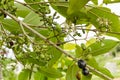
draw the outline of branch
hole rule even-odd
[[[27,34],[24,29],[21,23],[20,22],[20,26],[24,35],[30,40],[30,42],[34,43],[31,39]]]
[[[90,71],[94,72],[104,79],[107,80],[113,80],[113,79],[106,75],[100,72],[94,68],[88,65],[85,66],[88,67]]]
[[[30,27],[25,23],[21,21],[13,15],[6,11],[2,9],[0,9],[0,11],[7,15],[20,24],[21,24],[26,28],[32,32],[32,33],[37,35],[37,36],[45,41],[56,48],[57,49],[67,56],[71,58],[75,61],[76,61],[77,63],[78,59],[72,56],[67,52],[65,51],[61,48],[51,41],[47,40],[47,38],[41,34],[39,33],[35,30]],[[98,74],[103,78],[106,80],[113,80],[108,76],[95,69],[88,65],[87,64],[87,68],[88,68],[92,71]]]

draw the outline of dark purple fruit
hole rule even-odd
[[[83,60],[78,60],[78,64],[79,68],[83,69],[84,68],[86,67],[86,62]]]
[[[9,42],[10,46],[13,46],[15,44],[11,41]]]
[[[83,68],[82,70],[82,74],[86,76],[89,75],[89,70],[87,68]]]
[[[4,14],[4,18],[8,17],[6,16],[8,15]]]

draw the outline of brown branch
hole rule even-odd
[[[0,11],[7,15],[20,24],[22,24],[22,25],[33,33],[35,34],[42,39],[48,43],[53,46],[67,56],[71,58],[75,61],[78,61],[78,59],[72,56],[67,52],[65,51],[61,48],[51,41],[47,40],[47,38],[41,34],[39,33],[35,30],[30,27],[25,23],[21,21],[13,15],[6,11],[2,9],[0,9]],[[103,78],[106,80],[113,80],[108,76],[95,69],[88,65],[86,66],[92,71],[98,74]]]

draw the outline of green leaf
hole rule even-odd
[[[67,71],[66,76],[66,80],[77,80],[76,75],[79,69],[78,66],[72,63],[72,65],[70,65]]]
[[[96,42],[96,39],[94,38],[92,38],[86,42],[86,45],[87,47],[92,44]]]
[[[30,13],[30,9],[29,9],[26,7],[18,3],[15,3],[15,5],[17,8],[16,15],[24,18],[26,16]]]
[[[76,44],[72,43],[67,43],[65,44],[64,45],[64,50],[74,50],[76,48]]]
[[[91,80],[92,76],[91,74],[90,74],[86,76],[82,75],[82,76],[81,80]]]
[[[112,1],[110,0],[103,0],[104,3],[108,3]]]
[[[0,13],[0,21],[4,19],[4,14],[2,13]]]
[[[52,59],[48,62],[48,66],[51,67],[58,61],[62,54],[61,52],[54,47],[49,47],[48,51],[49,52],[47,53],[52,55]]]
[[[96,8],[92,8],[92,9],[88,11],[88,15],[90,19],[90,22],[98,29],[103,28],[104,30],[101,30],[105,32],[106,32],[106,35],[107,35],[118,38],[119,40],[120,38],[119,34],[114,34],[114,31],[116,33],[120,33],[120,26],[119,28],[120,24],[120,21],[118,16],[110,12],[111,11],[107,8],[102,7],[98,7]],[[106,27],[105,23],[104,23],[103,27],[102,25],[99,25],[104,22],[105,22],[105,21],[100,20],[101,17],[103,20],[106,20],[107,25]],[[108,32],[109,32],[110,30],[111,33],[108,33],[107,32],[106,29],[108,29]],[[99,20],[101,21],[98,21]]]
[[[61,72],[55,69],[56,68],[46,67],[43,67],[39,68],[39,71],[46,76],[52,78],[58,78],[62,77],[62,76]]]
[[[38,71],[35,73],[34,74],[34,80],[45,80],[46,76],[45,78],[45,75],[44,75]]]
[[[44,36],[47,37],[50,35],[51,31],[47,29],[43,29],[36,27],[34,27],[35,30]],[[34,36],[36,41],[40,41],[42,39],[40,38],[36,35],[32,33],[30,33],[31,36],[32,34],[33,38]]]
[[[69,6],[67,12],[68,15],[72,15],[77,16],[75,15],[80,13],[79,12],[81,9],[82,8],[87,4],[89,0],[83,0],[85,1],[81,0],[69,0]]]
[[[103,3],[109,4],[110,3],[116,3],[120,2],[120,0],[103,0]]]
[[[76,50],[75,51],[77,59],[78,58],[82,56],[83,49],[78,45],[76,45]]]
[[[93,3],[97,5],[98,5],[98,0],[92,0]]]
[[[30,57],[26,59],[28,60],[27,61],[30,63],[36,64],[40,66],[44,66],[46,63],[46,62],[42,60],[34,59]]]
[[[53,1],[58,2],[58,3],[50,3],[52,8],[62,15],[62,16],[67,17],[67,15],[68,3],[59,3],[60,2],[67,2],[64,0],[48,0],[51,2],[55,2]]]
[[[93,25],[91,24],[90,24],[86,26],[86,29],[91,29]],[[88,33],[89,33],[89,30],[84,31]]]
[[[54,3],[49,3],[52,5],[61,6],[68,7],[69,6],[68,1],[64,0],[49,0],[49,2],[56,2]]]
[[[9,31],[14,34],[17,34],[22,32],[21,29],[21,28],[18,23],[11,19],[6,19],[2,20],[2,23],[5,29]]]
[[[68,14],[67,19],[69,23],[69,20],[72,22],[76,24],[77,23],[77,20],[82,19],[82,17],[84,17],[85,16],[86,17],[86,15],[81,12],[81,9],[88,3],[89,0],[84,0],[84,1],[83,0],[69,0],[69,7],[68,7],[67,14]],[[81,17],[81,16],[83,16]]]
[[[41,17],[40,19],[39,15],[33,12],[30,12],[24,19],[23,21],[26,23],[31,25],[32,26],[41,26],[42,25],[42,21],[40,21]]]
[[[97,63],[94,57],[90,56],[88,60],[87,59],[87,64],[94,68],[105,75],[111,78],[113,78],[113,76],[110,72],[110,71],[105,68],[101,66],[99,66],[99,63]],[[97,73],[93,72],[91,73],[94,73],[96,75],[102,78],[104,77],[101,77],[102,76]]]
[[[30,72],[31,71],[27,69],[23,69],[25,70],[22,70],[22,73],[21,71],[18,77],[18,80],[28,80]]]
[[[68,17],[68,13],[67,13],[69,5],[66,1],[66,3],[60,3],[58,2],[63,2],[66,0],[50,0],[48,1],[54,2],[54,1],[59,3],[51,3],[52,8],[55,10],[64,17],[67,18],[68,23],[69,21],[74,22],[74,19],[72,19],[76,16],[77,18],[76,24],[77,22],[77,24],[86,23],[88,19],[86,13],[85,14],[85,9],[79,10],[78,8],[79,12],[77,12],[77,17],[75,14],[75,16],[73,15],[71,16],[70,14]]]
[[[27,3],[29,3],[40,2],[42,0],[23,0]],[[30,5],[31,7],[37,10],[38,8],[39,10],[39,4],[35,4],[37,5]]]
[[[62,6],[53,5],[52,7],[59,13],[64,17],[67,17],[67,11],[68,7]]]
[[[91,53],[94,57],[95,56],[109,52],[111,50],[118,45],[119,42],[117,41],[112,40],[108,39],[104,39],[106,40],[102,40],[102,42],[96,42],[92,44],[89,46],[87,47],[90,48],[91,48],[90,55]]]

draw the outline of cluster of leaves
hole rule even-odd
[[[24,3],[18,1],[14,2],[13,0],[1,0],[0,7],[0,11],[1,9],[8,12],[10,13],[8,14],[15,14],[11,16],[13,16],[17,18],[21,17],[22,21],[23,22],[31,28],[33,29],[41,35],[47,38],[43,40],[42,38],[37,36],[37,34],[24,27],[25,26],[21,23],[18,24],[16,20],[11,18],[7,18],[2,15],[7,15],[10,17],[9,15],[4,13],[1,10],[1,14],[0,17],[2,17],[0,20],[0,30],[1,28],[0,35],[0,50],[1,48],[0,55],[0,67],[2,64],[2,71],[4,75],[2,75],[5,80],[17,80],[15,79],[22,80],[57,80],[55,79],[64,80],[90,80],[92,79],[92,75],[96,75],[104,79],[108,80],[113,78],[112,74],[107,69],[102,66],[99,65],[96,60],[95,57],[99,55],[104,54],[108,52],[114,48],[119,44],[119,41],[116,41],[111,39],[104,39],[100,38],[101,35],[105,35],[117,38],[119,40],[120,38],[119,33],[120,35],[120,22],[119,17],[111,12],[109,8],[102,7],[98,5],[98,0],[91,0],[93,4],[88,4],[89,0],[68,0],[70,1],[62,0],[47,0],[50,2],[46,2],[43,0],[23,0],[26,2]],[[82,70],[78,68],[78,66],[74,60],[75,59],[79,59],[77,58],[85,60],[86,62],[90,67],[86,66],[90,70],[90,74],[86,76],[82,74]],[[10,69],[5,68],[7,67],[11,67],[10,63],[18,64],[16,63],[19,62],[23,65],[23,69],[22,70],[19,74],[15,74],[16,73],[12,72],[16,67],[15,65]],[[55,19],[58,19],[57,12],[62,16],[66,18],[66,22],[67,26],[62,27],[59,23],[55,22]],[[9,55],[9,53],[5,52],[6,48],[12,49],[14,53],[16,59],[15,60],[9,60],[9,59],[5,57],[5,55]],[[87,42],[85,44],[81,44],[69,43],[71,41],[81,40],[75,38],[77,37],[81,38],[85,33],[86,37],[84,40]],[[95,33],[95,37],[89,40],[88,41],[87,36],[90,31],[96,32]],[[104,4],[112,3],[115,1],[119,2],[119,0],[104,0]],[[52,15],[50,15],[51,12],[50,7],[52,7],[56,12]],[[68,37],[66,36],[71,36],[72,40],[65,41],[64,38]],[[65,49],[69,54],[63,55],[61,55],[63,54]],[[95,29],[93,30],[91,29],[91,25],[94,25]],[[71,55],[75,57],[76,58],[70,59]],[[10,72],[10,76],[7,76],[7,72]],[[55,44],[50,44],[49,41],[51,41]],[[84,24],[86,26],[81,26]],[[80,32],[82,29],[82,33]]]
[[[0,7],[5,10],[9,11],[10,13],[15,15],[16,7],[14,5],[14,0],[0,0]],[[3,18],[7,16],[7,15],[2,13],[1,11],[0,14],[1,15],[0,18]]]

